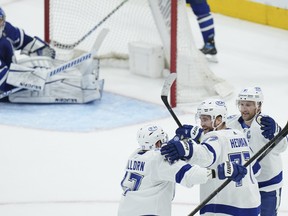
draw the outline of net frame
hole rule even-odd
[[[124,22],[129,22],[133,20],[131,17],[144,15],[145,19],[150,19],[146,24],[138,24],[140,28],[147,28],[148,36],[153,33],[147,26],[152,27],[158,31],[158,36],[153,35],[156,43],[161,43],[164,48],[166,61],[170,72],[177,72],[177,82],[172,85],[170,97],[171,106],[174,107],[178,104],[183,103],[194,103],[202,100],[208,97],[225,97],[233,93],[233,87],[224,80],[214,75],[208,66],[207,61],[195,46],[188,19],[186,14],[182,12],[185,11],[186,4],[185,0],[141,0],[145,5],[140,7],[143,14],[133,14]],[[45,0],[45,40],[52,43],[50,23],[61,19],[59,16],[51,15],[51,2],[58,2],[54,8],[59,8],[60,2],[76,2],[72,1],[50,0]],[[113,52],[103,53],[99,52],[103,59],[121,59],[128,60],[128,54],[117,53]],[[117,28],[110,23],[110,19],[118,20],[120,12],[116,12],[105,21],[104,28],[107,21],[107,25],[113,29]],[[136,2],[140,0],[125,0],[127,4],[118,11],[126,10],[128,6],[137,8]],[[114,5],[110,7],[110,11],[106,11],[100,20],[112,11],[122,0],[113,0]],[[118,35],[113,34],[108,37],[118,38]],[[66,43],[77,41],[80,36]],[[90,27],[80,31],[86,32],[92,28]],[[71,25],[70,27],[71,32],[76,31]],[[89,44],[89,37],[83,43]],[[81,47],[81,43],[78,49],[86,51]],[[65,10],[68,12],[70,7],[66,7]],[[153,3],[155,7],[150,7]],[[131,8],[130,12],[135,10]],[[102,50],[108,50],[106,47]],[[117,46],[115,49],[120,50]],[[91,38],[95,37],[91,34]],[[109,0],[104,1],[109,3]],[[159,11],[156,11],[158,6]]]

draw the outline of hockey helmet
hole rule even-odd
[[[196,118],[200,118],[201,115],[206,115],[211,116],[211,120],[214,122],[216,118],[216,117],[220,115],[222,118],[222,122],[226,122],[227,116],[227,109],[226,105],[224,101],[220,99],[215,99],[211,98],[213,99],[208,99],[203,101],[198,107],[197,109]]]
[[[1,38],[5,27],[6,17],[6,15],[3,9],[0,7],[0,36]]]
[[[148,125],[139,129],[137,133],[137,137],[138,143],[142,149],[143,150],[152,150],[156,148],[156,146],[155,144],[159,141],[161,141],[161,144],[166,143],[167,143],[168,139],[168,136],[160,126],[156,125]]]
[[[256,102],[257,107],[258,106],[263,104],[263,99],[264,99],[262,91],[260,87],[248,87],[243,89],[242,89],[238,95],[236,103],[239,105],[239,101],[252,101]]]

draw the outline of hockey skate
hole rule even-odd
[[[217,63],[218,61],[217,57],[216,54],[217,56],[217,51],[214,40],[212,37],[210,40],[209,38],[209,41],[205,43],[202,49],[199,50],[206,56],[206,57],[209,62],[213,62]]]

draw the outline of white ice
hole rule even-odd
[[[120,184],[127,157],[136,147],[136,131],[143,125],[151,122],[162,125],[168,133],[172,135],[177,125],[170,115],[169,117],[112,129],[99,130],[85,133],[38,130],[1,125],[0,164],[0,216],[93,216],[97,215],[106,216],[116,215],[121,192]],[[235,87],[235,93],[245,86],[261,86],[265,95],[264,112],[275,118],[282,127],[288,120],[287,106],[288,83],[288,31],[248,22],[220,15],[214,13],[219,64],[209,64],[214,73],[224,78]],[[133,75],[128,71],[108,71],[99,75],[106,80],[105,91],[114,92],[126,96],[161,105],[160,94],[164,78],[152,79]],[[37,35],[43,37],[43,1],[36,0],[8,1],[0,1],[0,5],[6,10],[8,20],[24,29],[28,34]],[[197,186],[191,189],[178,186],[175,199],[172,206],[174,215],[188,215],[199,203]],[[286,204],[288,197],[287,175],[288,169],[288,151],[282,154],[284,166],[284,183],[282,201],[278,216],[288,215],[288,208]],[[185,112],[180,112],[181,106],[175,109],[181,122],[186,123],[193,122],[195,107],[185,108]],[[198,47],[202,46],[200,32],[194,17],[192,15],[191,24],[195,34],[195,40]],[[235,105],[235,95],[227,100],[230,113],[238,112]]]

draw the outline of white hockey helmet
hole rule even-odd
[[[196,118],[200,118],[201,115],[206,115],[211,116],[211,120],[214,122],[216,118],[216,117],[220,115],[222,118],[222,122],[226,122],[227,116],[227,108],[225,102],[221,99],[215,99],[211,98],[213,99],[208,99],[203,101],[198,107],[197,109]]]
[[[260,87],[249,87],[242,89],[238,95],[236,102],[238,106],[239,105],[239,101],[252,101],[256,102],[256,104],[257,108],[260,104],[260,107],[263,103],[263,99],[264,99],[262,91]]]
[[[168,139],[168,136],[160,126],[156,125],[148,125],[139,129],[137,133],[137,137],[138,143],[142,149],[143,150],[152,150],[156,148],[156,146],[155,144],[159,141],[161,141],[161,144],[166,143],[167,143]]]
[[[0,38],[1,38],[5,27],[6,19],[6,15],[3,9],[0,7]]]

